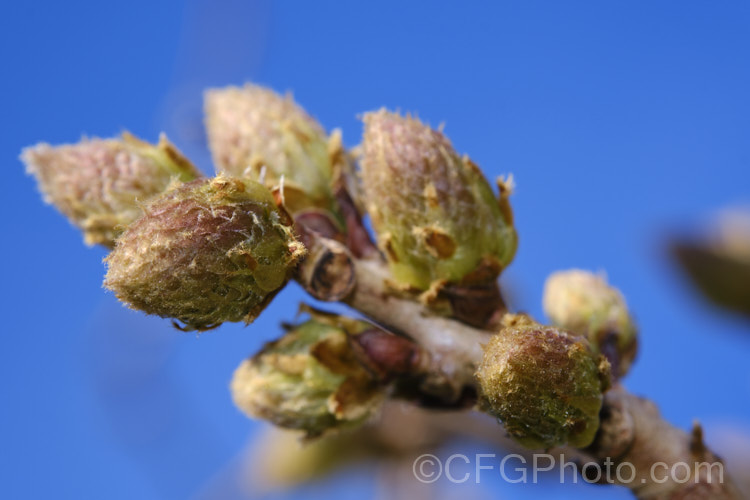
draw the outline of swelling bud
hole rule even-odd
[[[43,143],[24,149],[20,158],[26,165],[27,171],[36,178],[45,201],[53,205],[75,225],[83,231],[85,244],[99,244],[112,248],[116,238],[126,226],[142,215],[141,205],[165,191],[173,181],[186,182],[202,176],[198,170],[162,135],[157,146],[138,139],[128,133],[124,133],[120,139],[84,139],[78,144],[55,146]]]
[[[484,347],[484,354],[476,375],[480,385],[483,402],[491,413],[501,420],[510,436],[527,448],[547,448],[568,444],[575,447],[585,447],[591,443],[599,426],[599,412],[601,408],[603,391],[608,387],[609,376],[607,360],[592,353],[586,340],[559,329],[538,324],[524,316],[505,315],[503,328]]]
[[[225,322],[252,322],[288,280],[291,272],[306,250],[293,236],[288,216],[276,207],[272,194],[263,186],[254,182],[220,176],[213,179],[202,179],[181,185],[155,200],[145,208],[145,214],[129,226],[117,241],[116,247],[106,260],[109,267],[104,285],[129,307],[183,322],[186,329],[206,330]]]
[[[605,355],[612,365],[613,375],[617,378],[624,376],[630,368],[637,352],[637,329],[621,293],[615,288],[608,284],[604,277],[581,269],[553,273],[547,280],[544,289],[543,305],[545,313],[555,325],[570,330],[586,337],[594,350]]]
[[[243,87],[232,87],[208,90],[205,94],[205,119],[209,144],[217,170],[241,178],[257,180],[261,177],[261,171],[265,166],[264,183],[269,187],[275,187],[284,178],[284,204],[293,214],[308,208],[333,209],[334,203],[331,188],[333,168],[328,148],[328,138],[322,127],[288,96],[283,96],[260,86],[248,84]]]
[[[378,408],[382,399],[382,392],[375,379],[358,361],[348,342],[346,330],[329,322],[312,319],[291,329],[279,340],[268,344],[255,356],[243,362],[235,372],[231,385],[232,394],[236,405],[251,417],[265,419],[281,427],[304,430],[308,437],[318,436],[331,429],[350,427],[362,422]]]
[[[513,257],[516,249],[517,239],[507,198],[509,185],[502,184],[501,199],[497,200],[490,186],[477,166],[465,157],[460,157],[443,134],[426,126],[416,119],[382,110],[365,114],[361,167],[368,210],[380,245],[388,259],[394,278],[402,284],[424,291],[439,282],[471,284],[492,282]]]

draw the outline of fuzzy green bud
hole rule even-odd
[[[85,139],[76,144],[55,146],[43,143],[24,149],[20,158],[26,165],[27,171],[35,176],[45,201],[53,205],[83,231],[86,245],[101,244],[111,248],[116,238],[126,226],[141,216],[143,203],[164,192],[172,182],[186,182],[201,176],[200,172],[162,135],[157,146],[142,141],[124,132],[121,139]]]
[[[546,281],[543,302],[545,313],[555,325],[587,337],[593,349],[605,355],[612,364],[614,374],[618,377],[625,376],[634,359],[637,351],[637,329],[621,293],[609,284],[603,276],[581,270],[571,270],[552,274]]]
[[[202,179],[181,185],[155,200],[145,208],[145,214],[127,228],[117,241],[116,247],[106,260],[109,267],[104,285],[129,306],[147,313],[176,319],[184,323],[187,329],[206,330],[224,322],[253,321],[275,294],[287,282],[291,272],[305,250],[293,235],[288,216],[276,207],[272,194],[263,186],[254,182],[220,176],[213,179]]]
[[[364,115],[365,126],[361,167],[368,210],[378,237],[378,242],[388,259],[395,279],[403,284],[425,291],[435,282],[441,281],[469,283],[494,280],[502,269],[510,263],[516,250],[517,240],[506,190],[502,190],[499,202],[478,167],[467,158],[458,156],[447,138],[441,132],[431,129],[416,119],[381,110]]]
[[[568,444],[575,447],[584,447],[591,443],[599,426],[599,413],[602,403],[602,395],[608,384],[608,362],[591,351],[586,340],[554,327],[539,325],[526,317],[509,315],[504,319],[505,327],[484,346],[484,355],[477,372],[483,400],[491,413],[501,420],[510,436],[528,448],[547,448]]]
[[[294,101],[290,95],[282,96],[264,87],[248,84],[243,87],[232,87],[208,90],[205,94],[205,104],[206,126],[209,144],[217,170],[238,177],[256,180],[262,177],[261,172],[265,166],[264,182],[269,188],[278,185],[284,176],[284,203],[291,213],[313,207],[330,210],[334,204],[331,188],[333,168],[328,148],[328,138],[323,128],[300,107]]]
[[[250,416],[267,420],[281,427],[304,430],[310,437],[319,435],[330,429],[350,427],[361,423],[377,409],[382,399],[382,393],[374,378],[359,363],[349,344],[345,330],[331,323],[312,319],[291,329],[279,340],[266,345],[260,353],[242,363],[236,371],[231,384],[231,388],[235,404]]]

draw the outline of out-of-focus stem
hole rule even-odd
[[[622,475],[610,474],[613,480],[624,479],[623,485],[629,487],[637,498],[650,500],[661,499],[740,499],[740,494],[729,477],[722,461],[703,443],[702,428],[696,422],[690,434],[673,426],[662,418],[655,404],[647,399],[629,393],[620,385],[605,393],[601,427],[595,441],[584,451],[603,464],[610,459],[610,469],[615,470],[621,464],[633,464],[634,474],[626,468]]]

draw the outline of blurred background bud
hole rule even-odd
[[[52,204],[74,224],[83,231],[86,244],[100,244],[112,248],[115,239],[127,225],[142,215],[141,205],[166,190],[173,181],[186,182],[201,176],[200,172],[162,135],[157,146],[140,140],[128,133],[123,133],[121,139],[85,139],[76,144],[55,146],[43,143],[24,149],[21,156],[28,172],[36,177],[41,192],[46,202]]]
[[[675,238],[670,245],[672,255],[695,287],[712,303],[724,309],[750,317],[750,207],[745,207],[726,210],[714,219],[712,228],[705,235]]]
[[[362,423],[378,408],[382,400],[382,390],[374,377],[359,362],[350,345],[346,330],[328,321],[313,319],[290,328],[280,340],[266,344],[260,353],[242,363],[236,371],[231,386],[233,397],[237,406],[250,416],[267,420],[280,427],[304,430],[308,437],[319,436],[329,429],[349,427]]]
[[[416,119],[381,110],[376,112],[366,113],[361,165],[368,210],[377,234],[377,239],[389,262],[395,279],[403,284],[423,290],[440,281],[472,283],[493,281],[514,256],[517,240],[510,209],[505,196],[499,201],[478,167],[465,157],[461,158],[443,134],[426,126]]]
[[[484,356],[477,370],[483,401],[491,413],[501,420],[510,436],[528,448],[547,448],[567,444],[576,447],[584,447],[591,443],[599,426],[599,413],[602,403],[602,393],[609,385],[609,367],[607,361],[591,351],[586,340],[559,329],[539,324],[524,316],[505,315],[502,331],[492,337],[484,348]]]
[[[436,412],[414,406],[401,400],[386,400],[377,416],[359,427],[325,435],[316,440],[300,440],[300,433],[276,427],[268,427],[252,445],[242,476],[254,498],[270,492],[287,490],[305,482],[320,480],[330,476],[351,473],[352,466],[363,465],[370,469],[388,467],[404,468],[410,473],[414,458],[425,452],[439,453],[439,448],[447,443],[472,436],[487,446],[497,446],[498,442],[506,444],[494,421],[482,414],[450,412]],[[413,476],[408,476],[409,483],[413,483]],[[415,498],[401,495],[396,498]]]
[[[187,329],[206,330],[227,321],[252,321],[287,281],[294,267],[305,251],[303,245],[294,238],[287,215],[278,209],[270,192],[259,183],[222,176],[212,179],[202,179],[184,184],[170,191],[146,207],[144,216],[129,226],[117,241],[116,247],[106,260],[109,267],[104,285],[130,307],[161,316],[173,318],[183,322]]]
[[[208,90],[205,94],[205,118],[209,144],[217,171],[247,179],[258,180],[265,166],[263,183],[270,187],[276,186],[284,176],[284,205],[293,213],[312,208],[331,210],[334,205],[332,190],[333,169],[328,138],[322,126],[295,103],[291,95],[282,96],[269,89],[247,83],[244,87],[230,87]]]
[[[618,378],[624,376],[628,371],[637,353],[637,329],[627,307],[625,300],[620,291],[608,284],[605,277],[583,270],[570,270],[553,273],[547,280],[544,288],[543,305],[545,313],[554,325],[574,332],[587,338],[593,350],[606,356],[612,366],[613,375]]]
[[[718,225],[718,236],[716,245],[728,254],[740,259],[750,262],[750,206],[742,208],[728,209],[720,214],[717,221]]]

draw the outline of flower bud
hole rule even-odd
[[[228,321],[253,321],[287,280],[296,263],[304,253],[304,247],[294,238],[288,217],[277,208],[270,192],[259,183],[222,176],[212,179],[202,179],[181,185],[157,199],[145,208],[145,214],[127,228],[117,241],[116,247],[106,260],[109,267],[104,285],[129,306],[147,313],[176,319],[183,322],[187,329],[206,330]]]
[[[331,323],[312,319],[291,329],[279,340],[268,344],[255,356],[243,362],[235,372],[231,385],[234,403],[250,416],[267,420],[281,427],[304,430],[309,437],[317,436],[330,429],[348,427],[361,423],[377,409],[382,398],[382,393],[374,378],[359,363],[349,344],[345,330]]]
[[[436,281],[461,282],[493,281],[514,256],[517,239],[505,190],[500,201],[496,199],[490,186],[477,166],[466,157],[461,158],[443,134],[422,124],[419,120],[382,110],[364,115],[365,129],[363,143],[362,172],[368,210],[378,237],[378,242],[388,258],[395,280],[425,291]]]
[[[241,88],[235,87],[208,90],[205,94],[205,110],[208,139],[217,170],[242,178],[256,180],[261,177],[261,171],[265,166],[264,183],[269,187],[277,186],[284,176],[284,203],[291,213],[313,207],[330,210],[334,203],[331,188],[333,169],[328,147],[328,139],[323,128],[288,96],[283,96],[260,86],[248,84]]]
[[[637,330],[623,297],[617,289],[609,285],[604,277],[583,270],[572,270],[552,274],[546,281],[543,302],[545,313],[555,325],[586,337],[595,351],[604,354],[612,365],[614,376],[620,377],[626,374],[634,359],[637,351]]]
[[[120,139],[84,139],[79,144],[52,146],[43,143],[24,149],[21,158],[27,167],[27,171],[36,177],[45,201],[53,205],[83,231],[86,245],[99,244],[112,248],[115,239],[125,227],[142,214],[141,204],[165,191],[172,181],[189,181],[201,176],[200,172],[162,135],[157,146],[146,143],[125,132]]]
[[[670,253],[690,281],[701,293],[705,299],[727,311],[750,317],[750,206],[739,206],[723,210],[711,221],[711,225],[704,234],[676,236],[670,244]]]
[[[750,206],[727,209],[719,214],[716,222],[718,226],[718,230],[715,239],[712,243],[713,248],[719,253],[746,263],[750,261]]]
[[[490,412],[504,423],[506,431],[521,444],[529,448],[547,448],[567,444],[576,447],[584,447],[591,443],[599,426],[599,413],[602,403],[602,394],[608,385],[608,364],[605,359],[592,353],[586,340],[559,329],[538,324],[523,316],[508,315],[504,320],[505,327],[484,346],[484,355],[477,372],[483,399]]]

